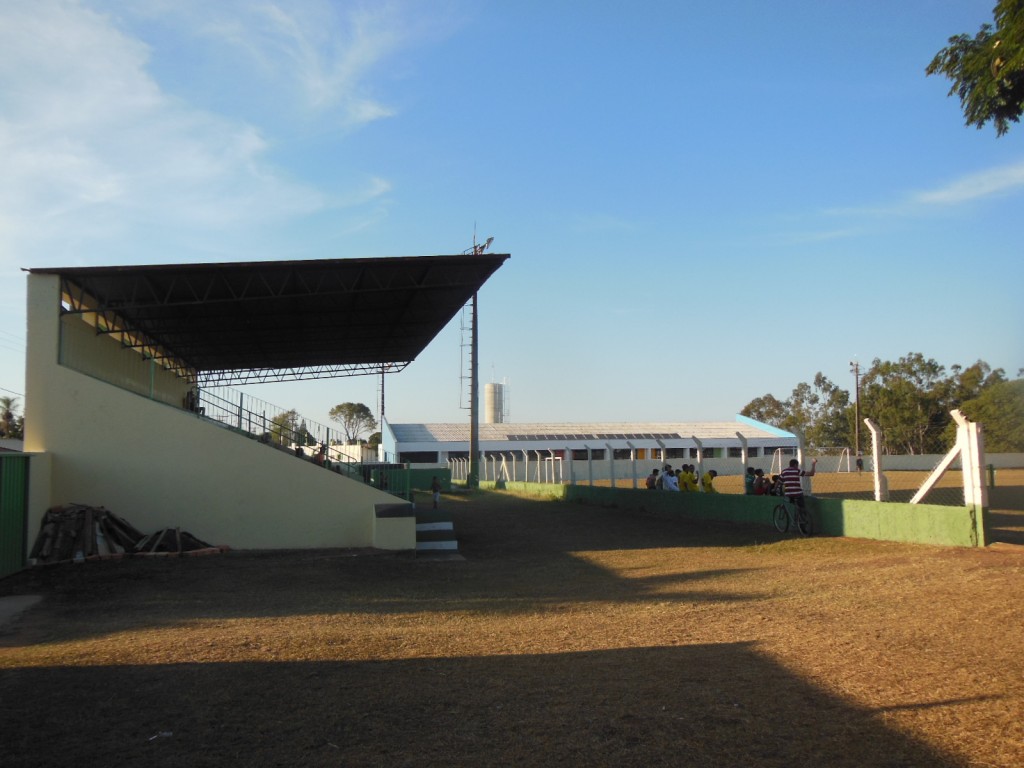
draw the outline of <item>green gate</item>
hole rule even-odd
[[[0,578],[21,570],[25,567],[26,543],[26,530],[29,456],[24,454],[8,453],[0,453]]]

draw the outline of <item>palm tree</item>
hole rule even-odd
[[[20,420],[16,417],[16,412],[18,408],[17,402],[18,398],[9,396],[0,396],[0,437],[21,437]]]

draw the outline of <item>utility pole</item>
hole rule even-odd
[[[466,484],[468,488],[479,488],[479,414],[478,325],[478,293],[474,292],[471,304],[471,338],[470,361],[470,431],[469,466]],[[476,241],[476,236],[474,231],[474,241],[472,249],[472,255],[481,255],[492,243],[494,238],[490,236],[485,243],[478,245]]]
[[[850,361],[851,371],[855,377],[855,453],[858,458],[860,455],[859,430],[860,418],[859,399],[860,387],[859,380],[860,376],[859,369],[859,362],[855,361]]]

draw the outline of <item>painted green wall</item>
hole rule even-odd
[[[816,534],[948,546],[978,547],[987,544],[987,511],[970,507],[875,502],[871,501],[810,498],[807,503],[813,515]],[[778,500],[773,497],[758,497],[728,494],[674,493],[654,491],[583,486],[565,486],[531,483],[507,483],[509,491],[572,501],[610,508],[634,509],[655,515],[681,516],[689,519],[772,526],[772,511]]]

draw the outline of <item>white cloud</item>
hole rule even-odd
[[[1010,193],[1024,187],[1024,162],[1019,162],[963,176],[935,189],[905,194],[894,202],[870,206],[859,206],[827,209],[823,212],[828,216],[871,217],[875,218],[917,216],[930,213],[940,205],[944,209],[950,206],[963,204]]]
[[[400,46],[407,35],[395,9],[383,5],[342,18],[334,2],[270,3],[144,2],[36,0],[0,5],[0,167],[0,267],[68,263],[107,263],[117,248],[148,259],[137,242],[155,246],[170,233],[196,244],[204,233],[242,233],[322,211],[378,200],[391,189],[387,180],[361,175],[333,180],[330,191],[294,179],[271,162],[275,142],[260,126],[195,107],[164,90],[154,74],[153,61],[161,45],[173,49],[187,36],[208,35],[246,52],[246,62],[280,73],[337,123],[365,123],[393,112],[362,92],[369,69]],[[127,19],[146,17],[149,44],[131,33]],[[178,29],[151,30],[167,20],[170,13]],[[231,70],[230,76],[243,77],[251,67]]]
[[[242,0],[178,0],[174,2],[152,0],[140,8],[133,4],[125,8],[126,12],[146,15],[177,27],[184,34],[203,41],[210,58],[226,68],[242,68],[271,88],[276,98],[319,115],[328,115],[348,128],[395,115],[398,109],[373,96],[371,78],[383,63],[424,40],[446,35],[443,26],[452,22],[446,2],[435,2],[425,14],[414,4],[397,0],[342,4],[331,0],[292,0],[285,2]]]
[[[913,201],[927,205],[950,205],[968,202],[1009,192],[1024,186],[1024,162],[967,175],[940,188],[929,191],[921,192],[914,196]]]

